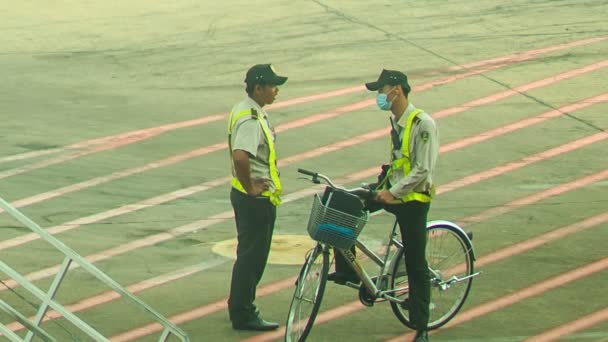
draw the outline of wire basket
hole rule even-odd
[[[354,216],[329,207],[323,204],[319,196],[315,194],[308,224],[308,232],[311,238],[315,240],[332,246],[341,249],[349,249],[354,243],[368,220],[368,213],[364,211],[360,217]]]

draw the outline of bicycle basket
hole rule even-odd
[[[311,238],[317,241],[342,249],[349,249],[354,243],[368,220],[368,213],[362,210],[360,216],[355,216],[333,208],[329,205],[323,204],[319,195],[315,195],[308,224],[308,232]]]

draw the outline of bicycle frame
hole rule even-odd
[[[387,275],[386,270],[391,268],[392,264],[389,263],[389,257],[391,257],[391,249],[394,245],[397,249],[394,257],[403,246],[400,240],[395,239],[398,222],[395,220],[393,227],[389,235],[388,242],[383,257],[379,256],[362,242],[357,239],[355,243],[356,247],[380,267],[380,271],[376,277],[376,282],[371,278],[363,266],[358,261],[353,253],[348,249],[345,250],[336,248],[345,258],[347,262],[355,271],[370,294],[372,294],[377,298],[383,298],[390,301],[397,302],[401,301],[390,294],[404,289],[382,290],[381,283]],[[357,289],[360,287],[354,284],[349,286]]]
[[[383,298],[392,302],[400,302],[400,300],[390,295],[390,294],[408,289],[398,289],[382,290],[380,285],[387,275],[386,270],[392,267],[393,258],[403,247],[402,242],[395,238],[397,236],[396,231],[398,223],[396,219],[389,236],[388,243],[385,250],[383,259],[379,256],[362,242],[358,240],[355,241],[355,246],[381,268],[375,280],[370,276],[362,265],[358,261],[353,253],[349,250],[335,248],[345,257],[346,262],[353,268],[370,294],[372,294],[377,298]],[[479,275],[482,272],[477,272],[464,277],[452,276],[450,279],[444,280],[437,284],[441,289],[446,290],[453,284]],[[430,221],[429,225],[440,224],[452,225],[460,229],[451,222],[440,220],[442,221]],[[441,278],[433,268],[428,268],[437,280]],[[390,251],[393,245],[397,248],[396,252],[391,256]],[[358,289],[360,286],[348,283],[346,285],[353,288]],[[474,252],[471,247],[470,251],[473,255],[473,260],[475,259]],[[390,264],[388,258],[391,257]]]

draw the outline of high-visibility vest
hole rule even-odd
[[[387,182],[391,174],[402,167],[404,176],[407,176],[411,170],[410,153],[409,144],[412,126],[415,118],[424,111],[417,109],[412,112],[408,116],[402,142],[402,157],[392,161],[390,169],[389,169],[385,178],[379,185],[380,188],[387,188]],[[431,201],[431,197],[434,192],[434,186],[429,193],[411,192],[398,199],[395,203],[399,203],[411,201],[417,201],[426,203]],[[392,156],[392,151],[394,147],[391,141],[391,158]]]
[[[262,122],[262,118],[258,115],[256,110],[252,108],[235,113],[231,113],[228,126],[228,134],[229,146],[231,143],[231,137],[234,126],[239,119],[245,116],[250,115],[252,119],[258,120],[269,146],[269,164],[271,180],[272,180],[275,186],[275,191],[271,193],[268,189],[260,194],[263,196],[269,197],[271,203],[277,206],[281,203],[280,195],[282,191],[282,188],[276,163],[276,150],[275,152],[273,137],[267,126]],[[246,194],[246,191],[236,176],[232,176],[231,183],[232,187]],[[232,157],[232,149],[231,146],[229,151],[232,167],[234,167]]]

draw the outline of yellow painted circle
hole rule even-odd
[[[299,235],[274,235],[272,239],[271,249],[268,262],[270,264],[293,265],[299,265],[303,264],[305,260],[304,258],[307,251],[314,247],[315,243],[309,236]],[[222,256],[234,259],[236,258],[236,253],[237,239],[231,239],[218,242],[212,247],[212,251]]]

